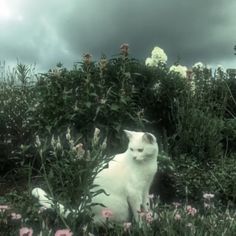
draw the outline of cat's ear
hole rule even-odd
[[[133,137],[133,132],[128,130],[124,130],[124,131],[126,135],[129,140]]]
[[[146,133],[148,132],[144,133],[142,138],[144,142],[145,142],[149,144],[153,144],[157,141],[156,140],[155,136],[150,133]]]

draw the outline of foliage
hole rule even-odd
[[[57,217],[54,213],[43,210],[36,212],[35,206],[31,206],[30,214],[23,213],[19,219],[13,219],[12,215],[13,209],[8,209],[0,212],[2,221],[1,226],[1,232],[10,235],[16,235],[20,228],[23,227],[31,228],[37,235],[41,234],[46,235],[55,235],[55,232],[60,229],[70,229],[73,235],[118,235],[147,235],[202,235],[234,235],[236,228],[236,216],[234,211],[231,207],[223,208],[217,204],[214,194],[207,192],[201,198],[201,202],[197,205],[190,204],[189,202],[174,202],[171,204],[165,205],[161,204],[157,198],[151,198],[151,211],[147,213],[140,212],[140,222],[124,222],[124,224],[118,224],[114,225],[107,217],[107,222],[102,228],[98,228],[89,221],[86,222],[86,226],[80,226],[73,228],[71,222],[73,219],[69,219],[63,220]],[[25,203],[32,205],[33,204],[32,199],[30,203],[26,193],[25,199],[20,199],[18,195],[18,200],[25,205]],[[16,201],[17,197],[15,194],[14,198]],[[17,212],[21,212],[19,208]]]
[[[33,76],[31,68],[20,63],[5,82],[1,83],[0,98],[1,107],[0,112],[0,172],[5,180],[7,176],[24,177],[28,180],[36,176],[39,182],[30,184],[40,184],[57,200],[61,202],[69,209],[75,208],[79,200],[88,210],[92,194],[91,185],[96,174],[108,160],[110,155],[124,150],[125,142],[120,132],[125,128],[136,130],[146,130],[156,135],[160,146],[159,171],[157,178],[163,181],[160,186],[168,186],[173,190],[164,192],[174,198],[189,201],[201,201],[201,197],[204,192],[214,192],[218,200],[224,205],[235,204],[235,151],[236,129],[235,119],[236,109],[236,82],[224,75],[218,79],[212,77],[212,71],[204,67],[194,67],[190,78],[183,78],[179,73],[171,72],[165,63],[149,66],[132,58],[126,53],[108,60],[104,55],[99,62],[93,62],[89,55],[85,55],[83,62],[76,63],[71,71],[60,65],[46,73]],[[140,227],[136,224],[130,232],[124,233],[131,235],[151,235],[153,231],[163,235],[199,235],[206,232],[210,234],[217,233],[213,225],[218,221],[219,231],[228,235],[235,230],[235,222],[225,212],[215,209],[210,213],[203,210],[192,222],[186,214],[180,222],[173,218],[177,211],[169,206],[158,205],[158,218],[151,224]],[[81,228],[82,223],[92,219],[88,211],[78,211],[80,223],[72,215],[67,223],[60,215],[50,212],[38,214],[36,204],[29,191],[21,194],[10,193],[7,198],[20,212],[25,220],[22,221],[25,226],[31,226],[40,231],[45,216],[54,225],[53,232],[59,227]],[[96,144],[90,139],[96,126],[102,130],[100,141]],[[114,233],[123,234],[123,226],[116,226]],[[106,136],[107,148],[105,154],[102,145]],[[84,156],[78,156],[78,148],[82,152]],[[185,208],[177,212],[184,215]],[[92,225],[87,229],[95,232]],[[225,217],[229,218],[224,222],[220,221]],[[7,222],[11,222],[8,215]],[[191,227],[186,226],[191,223]]]
[[[27,163],[32,156],[31,154],[24,155],[20,155],[21,145],[25,143],[29,143],[31,139],[32,131],[29,125],[31,121],[29,116],[27,114],[28,109],[34,106],[35,102],[34,91],[35,93],[35,88],[31,86],[26,86],[26,81],[29,77],[28,73],[30,71],[29,67],[24,67],[23,65],[19,64],[16,69],[8,75],[8,82],[2,82],[0,85],[0,106],[1,104],[0,113],[0,148],[1,152],[0,159],[0,171],[1,175],[5,174],[9,171],[17,171],[16,167],[17,168],[21,167]],[[17,83],[15,79],[14,75],[16,75],[22,79],[20,79],[21,83]],[[25,146],[24,151],[30,147]]]

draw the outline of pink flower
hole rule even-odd
[[[152,223],[153,221],[153,216],[152,212],[147,212],[145,218],[147,222],[148,223]]]
[[[193,216],[197,213],[197,209],[193,207],[192,208],[189,204],[186,209],[188,214]]]
[[[33,231],[32,228],[30,228],[24,227],[20,229],[19,232],[20,236],[32,236],[33,235]]]
[[[21,214],[13,213],[11,213],[11,219],[14,220],[18,220],[22,218]]]
[[[110,209],[106,208],[104,208],[103,210],[102,208],[102,213],[101,213],[104,218],[111,218],[113,215],[112,211]]]
[[[74,234],[69,230],[71,229],[64,229],[60,230],[57,230],[55,234],[55,236],[71,236]]]
[[[9,209],[11,208],[7,205],[0,205],[0,212],[4,212]]]
[[[123,227],[125,232],[129,231],[132,225],[132,223],[130,222],[124,222]]]
[[[174,217],[175,220],[180,220],[181,219],[181,215],[178,213],[176,213]]]
[[[141,219],[145,220],[147,223],[152,223],[153,221],[153,215],[151,211],[145,211],[147,212],[143,211],[139,211],[138,213]]]

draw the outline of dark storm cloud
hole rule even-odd
[[[119,52],[120,43],[126,42],[130,44],[131,55],[143,60],[149,56],[153,47],[158,46],[164,49],[168,56],[168,64],[173,63],[179,56],[182,64],[191,65],[198,60],[210,64],[219,64],[223,62],[231,63],[236,58],[233,54],[233,47],[236,42],[236,30],[234,17],[236,8],[236,0],[225,1],[221,0],[200,0],[196,1],[184,0],[113,0],[76,0],[48,1],[44,0],[38,1],[22,0],[23,4],[19,8],[24,20],[14,24],[9,28],[3,25],[4,37],[0,36],[0,52],[6,59],[19,57],[28,62],[35,61],[43,67],[49,67],[61,61],[68,65],[81,59],[82,53],[89,52],[97,59],[105,52],[109,57]]]

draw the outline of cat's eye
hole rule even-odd
[[[134,149],[132,148],[129,149],[132,151],[134,151]]]
[[[138,149],[138,152],[143,152],[144,149]]]

